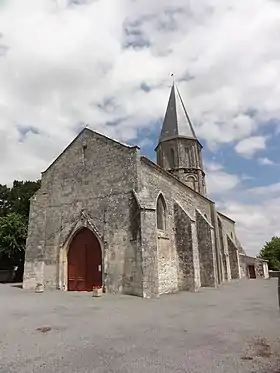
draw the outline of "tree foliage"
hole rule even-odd
[[[18,265],[23,260],[24,256],[25,247],[25,243],[27,235],[27,228],[26,219],[22,215],[15,213],[11,213],[4,217],[0,217],[0,256],[6,263],[8,262],[12,265]]]
[[[5,185],[1,185],[0,183],[0,216],[6,216],[11,210],[10,193],[10,189]]]
[[[36,181],[19,181],[15,180],[12,187],[10,188],[5,185],[0,185],[0,217],[6,216],[12,212],[20,214],[28,220],[30,199],[33,195],[40,187],[40,180]]]
[[[27,233],[28,218],[29,214],[30,199],[33,195],[40,187],[40,181],[19,181],[15,180],[11,188],[5,185],[0,185],[0,266],[3,267],[16,265],[20,265],[24,260],[25,244]]]
[[[279,271],[280,269],[280,237],[274,236],[270,241],[265,243],[264,247],[261,250],[259,256],[260,258],[268,260],[268,266],[270,270],[275,270]]]

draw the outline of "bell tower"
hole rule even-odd
[[[205,173],[203,168],[202,153],[202,146],[197,138],[177,86],[173,82],[166,111],[158,144],[156,148],[157,158],[157,164],[175,176],[187,185],[202,195],[206,196]]]

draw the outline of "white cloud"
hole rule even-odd
[[[274,198],[269,198],[264,201],[260,199],[258,204],[241,203],[231,200],[225,202],[222,209],[224,212],[237,221],[237,233],[240,240],[244,247],[244,248],[248,255],[257,255],[266,241],[270,240],[273,235],[280,235],[279,216],[279,210],[280,200],[279,196]]]
[[[258,163],[261,165],[274,165],[277,164],[268,158],[266,157],[261,157],[259,158],[258,159]]]
[[[207,172],[206,181],[208,194],[213,196],[214,200],[217,195],[219,195],[222,193],[226,193],[232,190],[238,186],[241,180],[240,180],[239,176],[232,174],[227,173],[227,172],[220,169],[214,169],[216,168],[211,170],[211,169]]]
[[[276,183],[264,186],[258,187],[253,188],[249,190],[251,192],[255,194],[261,194],[265,196],[263,197],[271,197],[271,194],[278,193],[280,193],[280,182]]]
[[[247,254],[253,256],[257,255],[266,241],[270,240],[273,235],[280,235],[279,217],[280,195],[280,182],[257,187],[249,188],[242,182],[252,178],[227,173],[225,168],[220,164],[215,163],[213,164],[207,164],[207,184],[210,198],[215,200],[217,209],[223,213],[229,216],[236,221],[237,235]]]
[[[225,195],[231,191],[235,188],[241,184],[241,178],[237,175],[228,173],[222,164],[213,161],[211,162],[205,162],[207,192],[215,201],[217,196]]]
[[[206,170],[211,172],[212,171],[219,171],[223,169],[224,167],[223,165],[216,162],[205,162],[205,168]]]
[[[250,158],[253,154],[259,150],[261,150],[265,149],[266,145],[266,138],[261,136],[253,136],[248,138],[247,138],[240,141],[235,147],[236,152],[244,156],[249,156]]]
[[[257,255],[266,241],[270,240],[273,235],[280,236],[279,215],[280,197],[280,182],[278,183],[270,184],[259,187],[247,188],[241,184],[239,190],[232,190],[228,193],[221,193],[219,197],[219,209],[236,221],[237,235],[243,245],[246,252],[250,255]]]
[[[278,34],[280,30],[280,5],[268,0],[257,0],[253,3],[229,0],[207,0],[186,2],[182,0],[151,2],[147,0],[137,1],[128,0],[112,1],[110,8],[105,0],[93,1],[80,1],[81,6],[68,6],[74,1],[34,0],[12,0],[3,3],[0,14],[1,44],[8,46],[5,56],[1,58],[1,70],[0,105],[2,126],[7,133],[10,127],[25,125],[34,127],[53,141],[59,141],[62,147],[76,133],[77,123],[82,122],[89,123],[92,128],[126,141],[137,140],[138,132],[163,116],[167,100],[170,71],[176,71],[178,80],[189,75],[193,80],[178,83],[192,117],[196,122],[198,134],[211,145],[241,140],[251,135],[263,121],[279,115],[278,94],[280,87],[277,61],[279,61]],[[54,154],[40,154],[42,162],[48,163]],[[145,81],[153,90],[145,93],[139,86]],[[108,127],[106,123],[116,121],[119,125]],[[10,146],[18,146],[14,138]],[[34,160],[38,156],[30,149]],[[135,47],[124,48],[129,43]],[[34,163],[34,173],[38,172]],[[146,45],[142,49],[137,45]]]
[[[145,139],[140,140],[138,144],[138,146],[142,148],[147,147],[151,147],[153,144],[152,140],[148,138],[143,138]]]
[[[241,174],[241,179],[245,181],[246,180],[255,180],[255,177],[254,177],[250,175],[245,174]]]
[[[16,178],[36,178],[62,149],[72,140],[83,123],[105,134],[130,143],[137,143],[139,132],[147,131],[155,132],[166,107],[170,82],[169,73],[174,70],[183,97],[190,115],[195,124],[199,137],[207,141],[209,147],[217,149],[221,144],[231,146],[237,142],[236,150],[240,155],[250,156],[265,148],[265,139],[259,135],[261,126],[269,126],[268,122],[280,117],[279,95],[280,91],[280,50],[278,46],[280,30],[280,2],[268,0],[245,1],[241,0],[172,0],[150,1],[112,0],[109,7],[107,0],[82,0],[78,1],[62,0],[8,0],[0,3],[0,123],[0,183],[9,182]],[[244,177],[230,174],[224,169],[211,165],[208,180],[208,190],[228,195],[241,188]],[[255,223],[250,226],[250,232],[261,240],[258,219],[264,224],[262,234],[270,234],[272,228],[256,214],[258,207],[251,205]],[[251,216],[241,202],[236,217],[242,222]],[[244,244],[252,247],[253,238],[244,233]],[[145,91],[140,88],[143,83],[151,89]],[[239,199],[234,194],[235,202]]]

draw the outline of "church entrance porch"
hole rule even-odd
[[[68,253],[68,291],[92,291],[93,287],[102,287],[102,253],[100,244],[97,238],[92,231],[86,228],[83,228],[77,232],[70,245]]]

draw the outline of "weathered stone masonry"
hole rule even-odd
[[[175,234],[175,244],[177,249],[178,257],[178,290],[195,290],[197,287],[195,283],[195,273],[194,242],[193,238],[192,225],[194,224],[194,220],[190,218],[188,214],[181,208],[179,204],[175,202],[174,205],[174,212]]]
[[[185,125],[191,128],[186,131],[179,128],[183,123],[177,119],[176,114],[183,100],[177,102],[172,96],[167,110],[172,114],[166,116],[157,150],[160,167],[141,155],[138,147],[127,146],[85,128],[42,175],[41,187],[31,200],[24,278],[24,289],[34,289],[38,283],[48,288],[68,289],[68,253],[72,240],[83,227],[90,230],[97,240],[101,249],[102,261],[98,267],[102,274],[102,285],[105,292],[130,294],[145,297],[157,297],[161,294],[183,290],[197,291],[201,286],[215,286],[222,281],[240,277],[239,265],[235,239],[234,222],[226,216],[216,212],[215,204],[206,197],[206,189],[201,151],[202,147],[198,141],[184,107],[182,109],[187,119]],[[172,88],[171,95],[175,95],[176,91]]]
[[[200,268],[200,272],[201,286],[209,287],[215,287],[217,284],[216,269],[215,267],[217,264],[215,260],[215,251],[213,232],[213,228],[202,214],[198,211],[196,211],[196,218],[198,241],[198,245]]]
[[[126,288],[131,288],[130,281],[139,282],[133,284],[133,288],[136,293],[142,294],[142,281],[137,273],[135,261],[140,260],[136,249],[137,243],[132,236],[133,232],[131,218],[131,213],[133,209],[134,197],[131,191],[137,187],[136,170],[136,159],[138,152],[137,147],[129,148],[98,135],[93,135],[91,131],[85,130],[42,176],[42,187],[34,197],[31,209],[25,268],[40,267],[40,271],[44,268],[45,277],[42,273],[35,274],[25,269],[25,287],[33,287],[44,278],[44,282],[47,287],[59,287],[67,288],[65,281],[58,283],[58,258],[63,257],[60,252],[67,250],[63,245],[67,236],[71,233],[80,220],[81,211],[85,211],[89,217],[90,223],[100,234],[104,251],[104,276],[107,290],[113,292],[126,292]],[[123,272],[123,263],[126,263],[126,272]],[[88,153],[83,159],[83,149]],[[137,270],[141,270],[141,262]]]

